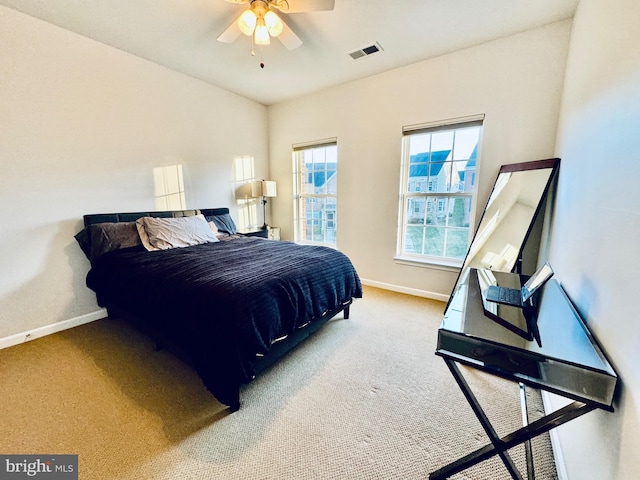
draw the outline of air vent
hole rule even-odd
[[[353,51],[348,54],[350,56],[355,60],[360,58],[374,54],[383,51],[383,49],[377,41],[376,43]]]

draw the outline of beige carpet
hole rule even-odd
[[[349,321],[338,317],[274,367],[241,390],[242,409],[231,415],[213,399],[190,369],[166,351],[154,352],[153,343],[120,320],[103,320],[0,351],[1,400],[0,421],[0,453],[78,453],[80,479],[426,479],[430,472],[489,442],[444,363],[434,352],[443,303],[366,287],[364,297],[353,304]],[[466,368],[466,376],[501,436],[521,425],[517,385]],[[547,435],[534,441],[537,479],[557,478]],[[461,479],[494,479],[511,478],[496,457],[452,478]],[[531,417],[541,416],[539,392],[529,390]],[[510,451],[524,473],[523,448]]]

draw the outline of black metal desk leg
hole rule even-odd
[[[444,360],[466,398],[471,407],[494,447],[475,458],[467,458],[459,463],[454,462],[448,466],[433,473],[429,479],[434,479],[447,478],[452,475],[472,466],[496,454],[499,455],[513,479],[518,480],[523,480],[502,441],[492,426],[489,420],[459,369],[455,362],[446,358]]]
[[[533,463],[533,455],[532,451],[531,440],[524,441],[527,470],[527,480],[535,480],[535,475]],[[519,383],[520,398],[522,418],[523,426],[525,427],[529,425],[528,410],[527,406],[526,391],[526,387],[523,383]]]
[[[454,361],[449,359],[445,358],[447,364],[470,405],[490,439],[491,443],[465,456],[458,459],[430,474],[429,479],[434,480],[446,479],[453,475],[496,455],[500,456],[513,479],[522,480],[521,475],[507,452],[508,449],[529,441],[537,436],[595,409],[596,406],[576,401],[544,416],[529,424],[528,419],[525,426],[503,437],[499,438],[466,381]],[[527,458],[528,473],[533,479],[533,461],[531,452],[527,452],[527,457],[531,457],[531,466]],[[526,406],[523,410],[523,421],[526,414]],[[521,395],[525,395],[524,389],[521,389]]]

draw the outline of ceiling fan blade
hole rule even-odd
[[[277,38],[281,41],[286,48],[291,51],[300,46],[302,42],[298,36],[290,29],[287,24],[283,22],[283,30]]]
[[[289,7],[287,10],[282,9],[287,13],[296,13],[316,11],[329,11],[334,9],[335,0],[287,0]]]
[[[231,24],[217,39],[219,41],[225,43],[231,43],[235,41],[242,33],[238,25],[238,19],[235,19]]]

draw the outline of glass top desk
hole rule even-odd
[[[430,479],[446,478],[495,455],[499,455],[513,478],[522,479],[506,450],[525,442],[529,480],[534,477],[530,439],[596,408],[613,411],[612,403],[617,381],[616,374],[558,282],[552,278],[536,295],[533,306],[525,309],[485,301],[482,291],[489,285],[482,271],[470,267],[455,293],[439,329],[436,354],[443,358],[489,437],[490,444],[432,473]],[[524,427],[502,438],[498,437],[458,368],[457,363],[473,367],[519,383]],[[575,400],[570,404],[528,425],[526,410],[525,384]],[[519,288],[524,279],[516,274],[493,272],[498,285]]]

